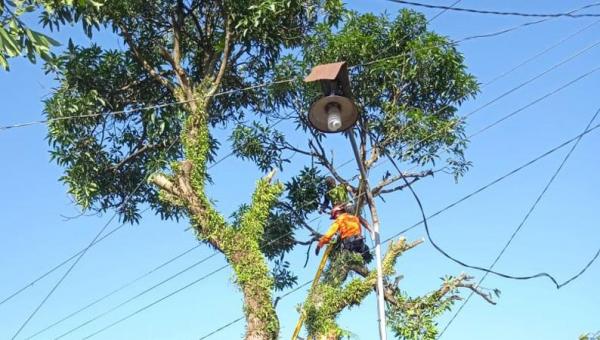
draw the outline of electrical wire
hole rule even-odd
[[[85,248],[71,256],[36,278],[27,284],[17,290],[2,300],[0,301],[0,305],[4,304],[27,289],[33,287],[36,283],[40,281],[55,271],[71,261],[84,252]],[[98,239],[94,244],[94,245],[102,241],[110,236],[122,228],[127,224],[123,223],[112,230],[105,235]]]
[[[530,166],[544,158],[563,148],[573,142],[581,136],[588,134],[597,129],[600,128],[600,124],[597,124],[584,132],[554,147],[531,160],[516,168],[490,182],[465,196],[430,215],[425,219],[429,220],[437,216],[471,198],[515,174]],[[424,223],[422,220],[409,227],[404,229],[383,241],[387,242],[398,236],[414,229]]]
[[[582,136],[586,135],[599,128],[600,128],[600,124],[594,125],[596,126],[591,127],[582,133],[558,145],[511,171],[488,183],[474,191],[449,204],[443,208],[410,226],[396,233],[382,241],[383,244],[390,242],[397,237],[421,225],[425,221],[437,216],[484,191],[499,183],[509,177],[534,164],[544,158],[554,153],[573,142]],[[200,339],[204,339],[227,327],[227,325],[209,333]],[[296,291],[303,286],[310,284],[312,280],[310,280],[292,291]],[[588,268],[592,264],[594,259],[585,267]],[[291,291],[289,293],[279,298],[280,299],[292,293]]]
[[[520,223],[514,231],[504,246],[489,267],[477,284],[479,286],[481,285],[488,275],[498,262],[526,222],[558,175],[576,148],[583,137],[583,135],[577,138],[571,148],[565,156],[560,164],[553,174],[528,211]],[[448,322],[440,333],[438,339],[442,337],[445,332],[450,326],[472,297],[474,292],[471,292],[453,316]],[[593,261],[578,274],[559,286],[557,284],[557,289],[562,287],[571,282],[584,272]],[[599,108],[585,127],[584,131],[588,130],[596,119],[600,112]]]
[[[110,116],[123,114],[128,115],[143,110],[147,110],[163,108],[187,103],[195,101],[200,97],[191,99],[147,106],[139,108],[114,111],[99,113],[80,115],[76,115],[60,117],[15,124],[12,125],[0,126],[0,131],[31,126],[33,125],[46,124],[50,122],[74,119],[99,117],[100,116]],[[287,79],[262,83],[250,86],[219,92],[212,95],[209,97],[217,97],[252,90],[260,88],[285,83],[293,82],[296,78],[291,78]]]
[[[173,257],[157,266],[153,268],[149,271],[122,285],[116,289],[110,292],[95,300],[81,308],[71,313],[55,322],[40,330],[32,334],[24,339],[27,340],[33,338],[40,334],[69,319],[78,314],[103,301],[117,293],[129,287],[152,274],[162,268],[172,263],[178,259],[186,255],[196,249],[200,247],[201,244],[198,244]]]
[[[549,21],[556,18],[546,18],[544,19],[526,22],[512,27],[507,28],[494,32],[489,33],[470,36],[460,39],[459,42],[462,42],[482,38],[486,38],[498,36],[507,33],[517,30],[521,28],[538,24]],[[567,13],[575,13],[587,8],[591,7],[600,6],[600,1],[592,4],[577,8]],[[588,26],[592,26],[598,22],[594,22]]]
[[[522,111],[526,108],[529,107],[535,103],[539,102],[541,99],[539,98],[524,107],[505,116],[493,123],[487,126],[474,134],[470,136],[470,138],[481,133],[482,132],[492,127]],[[578,81],[588,75],[597,70],[597,69],[590,71],[583,75],[553,91],[540,98],[546,98],[564,88]],[[479,110],[477,110],[464,117],[465,118],[473,114]],[[344,166],[353,160],[349,160],[349,161],[345,163],[340,166]]]
[[[570,86],[592,74],[600,70],[600,66],[599,66],[583,74],[563,85],[547,93],[524,106],[514,111],[500,119],[495,121],[495,122],[484,127],[469,136],[471,138],[495,126],[519,113],[541,101],[553,95]]]
[[[256,88],[269,85],[270,83],[268,84],[262,84],[242,89],[239,89],[227,91],[216,94],[214,95],[222,95],[230,93],[232,93],[244,90]],[[80,257],[90,248],[86,248],[84,251],[80,252]],[[281,83],[286,82],[292,80],[284,80],[280,81],[275,83]],[[163,104],[158,106],[154,106],[155,108],[159,107],[163,107],[168,104]],[[46,123],[49,121],[47,120],[45,121],[40,121],[36,123]],[[18,124],[19,128],[21,126],[26,126],[23,124],[19,125]],[[228,154],[225,158],[229,157],[232,154]],[[84,116],[75,116],[79,118]],[[63,119],[68,117],[60,117],[63,118]],[[13,126],[16,127],[18,127],[17,126]],[[101,230],[104,231],[104,230],[105,229]],[[62,281],[63,280],[59,281],[62,282]],[[36,312],[32,313],[35,314],[35,313]],[[113,112],[116,113],[118,112]],[[122,113],[124,112],[119,112]],[[78,262],[77,260],[76,263]],[[0,304],[2,303],[1,301]]]
[[[503,278],[515,280],[528,280],[538,278],[545,277],[552,281],[558,290],[579,277],[590,267],[600,254],[600,248],[592,259],[578,273],[562,283],[558,283],[558,280],[548,273],[543,272],[527,276],[520,276],[510,275],[498,272],[482,267],[470,265],[451,256],[444,250],[432,239],[427,221],[427,218],[423,212],[423,221],[419,224],[424,224],[427,236],[430,242],[435,249],[450,260],[464,267],[477,270],[496,275]],[[600,127],[600,123],[592,128],[587,129],[582,133],[560,145],[563,147],[572,142],[578,140],[586,134],[599,127]],[[553,151],[557,151],[556,147]],[[517,234],[513,234],[513,238]],[[420,208],[423,205],[419,204]]]
[[[166,299],[194,285],[215,274],[219,272],[228,267],[228,265],[224,265],[209,273],[195,280],[163,297],[143,307],[112,323],[93,333],[82,338],[83,339],[88,339],[128,319],[142,312]]]
[[[116,310],[151,291],[194,268],[210,259],[219,253],[215,252],[214,253],[194,263],[174,274],[135,295],[113,307],[99,314],[71,329],[54,338],[56,340],[60,339],[87,325]],[[205,278],[210,276],[213,274],[208,274]]]
[[[460,3],[463,0],[457,0],[448,7],[450,8],[444,9],[443,9],[435,15],[430,19],[426,22],[429,24],[430,23],[445,13],[451,8]]]
[[[242,316],[238,318],[202,336],[197,340],[203,340],[223,330],[244,319],[244,316]],[[278,300],[280,300],[311,284],[312,280],[308,280],[308,281],[289,291],[279,297]]]
[[[119,213],[117,208],[115,212],[109,219],[83,251],[79,254],[71,266],[67,270],[30,314],[12,337],[11,339],[14,340],[53,294],[75,267],[87,252],[96,242],[102,235],[109,225]],[[131,193],[125,198],[120,206],[121,207],[125,206],[130,201],[133,196],[141,187],[146,182],[142,179],[137,185]],[[177,140],[176,140],[166,149],[169,150],[176,144]],[[159,169],[154,169],[150,174],[157,170]]]
[[[480,14],[484,14],[508,16],[533,17],[558,17],[577,18],[596,17],[600,17],[600,14],[593,13],[579,14],[574,14],[569,12],[563,13],[533,13],[511,12],[496,11],[462,8],[450,6],[436,5],[422,3],[402,0],[388,0],[388,1],[402,4],[433,9],[439,9]],[[585,7],[588,8],[596,6],[596,4],[592,4]]]
[[[486,82],[482,85],[482,89],[490,85],[503,78],[509,74],[524,66],[534,60],[545,54],[587,30],[596,25],[600,22],[600,19],[587,25],[562,39],[529,58],[525,59],[525,60],[506,71]]]
[[[481,110],[487,107],[501,99],[516,91],[540,78],[545,75],[555,70],[561,66],[573,60],[594,48],[600,45],[600,41],[597,41],[563,60],[531,78],[512,88],[491,100],[471,111],[464,117],[468,117]]]
[[[124,114],[128,115],[143,110],[147,110],[156,109],[183,104],[196,100],[197,99],[171,102],[153,105],[132,109],[82,115],[74,115],[27,122],[8,125],[0,126],[0,132],[7,130],[49,123],[49,122],[74,119],[99,117],[100,116],[108,116]],[[288,78],[271,82],[267,82],[237,89],[233,89],[217,93],[211,96],[215,97],[237,93],[289,82],[293,82],[295,78]],[[475,35],[465,37],[457,41],[457,43],[478,38],[492,37],[515,30],[528,25],[524,25],[516,27],[509,28],[502,31],[484,35]],[[348,67],[351,69],[366,66],[380,62],[398,58],[406,55],[406,53],[402,53],[397,55],[380,58]],[[600,2],[595,4],[584,6],[568,13],[573,13],[592,6],[600,5]],[[429,23],[443,13],[439,13],[438,15],[430,19]]]

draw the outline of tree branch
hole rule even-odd
[[[339,295],[340,302],[337,307],[338,312],[342,310],[348,306],[360,303],[366,296],[366,295],[376,287],[377,277],[377,271],[371,271],[365,279],[355,279],[343,288]],[[423,242],[423,240],[418,240],[407,244],[406,238],[403,237],[398,240],[390,244],[389,248],[382,261],[383,275],[393,275],[395,262],[402,253],[415,247]]]
[[[230,18],[226,18],[225,29],[224,47],[221,59],[221,63],[218,72],[214,78],[212,87],[209,92],[209,97],[213,95],[218,89],[221,83],[228,65],[228,61],[232,45],[233,33],[231,28],[232,22]]]
[[[121,31],[126,42],[131,48],[132,53],[134,57],[140,64],[150,75],[154,79],[169,89],[173,93],[175,93],[175,88],[171,82],[166,78],[161,75],[146,59],[143,55],[139,48],[134,42],[131,34],[124,24],[118,22],[114,22]]]
[[[315,136],[309,143],[310,148],[313,150],[314,155],[317,159],[318,163],[325,167],[338,182],[343,184],[354,192],[357,192],[357,188],[353,186],[337,172],[336,168],[333,165],[329,160],[326,155],[323,147],[319,140]],[[314,146],[313,141],[317,143],[318,148]]]
[[[174,184],[174,183],[163,174],[157,173],[158,174],[154,174],[149,177],[149,182],[154,184],[160,188],[161,189],[174,196],[180,196],[181,192],[180,191]]]
[[[422,178],[429,176],[433,176],[434,172],[432,170],[428,170],[418,173],[406,173],[402,175],[397,175],[393,177],[390,177],[379,182],[376,187],[372,189],[372,195],[377,196],[381,194],[385,194],[404,189],[408,185],[404,184],[400,185],[391,189],[383,189],[387,186],[397,181],[402,179],[403,177],[410,178],[409,184],[412,184]]]
[[[128,163],[132,161],[147,151],[164,145],[163,143],[158,143],[156,144],[146,144],[142,146],[133,152],[123,159],[118,163],[112,166],[112,171],[116,171],[123,166]]]

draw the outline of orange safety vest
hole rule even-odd
[[[354,215],[346,213],[342,213],[344,214],[339,215],[326,233],[319,241],[319,247],[329,243],[334,234],[339,231],[341,239],[345,239],[357,235],[361,235],[361,226],[360,221],[358,217]]]

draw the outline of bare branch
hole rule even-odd
[[[457,285],[457,287],[465,288],[469,289],[480,296],[489,303],[495,306],[496,302],[492,300],[492,297],[490,293],[484,293],[476,284],[472,283],[462,283]]]
[[[218,89],[224,76],[226,70],[228,65],[228,60],[230,56],[231,48],[233,37],[232,26],[231,28],[232,23],[231,19],[227,17],[225,25],[225,30],[224,47],[221,59],[219,70],[213,80],[213,84],[211,89],[207,95],[212,96]]]
[[[429,170],[418,173],[406,173],[385,179],[378,183],[375,188],[372,189],[372,195],[375,196],[382,194],[390,193],[396,191],[401,190],[407,187],[407,185],[403,184],[393,188],[389,189],[383,189],[387,186],[403,178],[410,178],[409,183],[410,185],[422,178],[429,176],[433,176],[434,172],[432,170]]]
[[[295,215],[298,221],[301,225],[303,227],[308,230],[309,230],[312,235],[320,235],[316,230],[306,223],[303,217],[289,204],[285,202],[278,202],[277,205],[284,208],[288,211]]]
[[[442,300],[445,296],[453,291],[457,288],[466,288],[481,296],[485,300],[491,304],[495,305],[497,303],[492,300],[492,297],[490,293],[484,293],[478,286],[469,281],[473,279],[465,273],[463,273],[458,276],[451,279],[443,284],[441,288],[436,291],[432,293],[438,301]],[[454,299],[460,299],[460,297],[454,295],[449,298]]]
[[[336,168],[332,164],[327,157],[323,147],[319,140],[317,138],[313,138],[309,143],[310,148],[313,150],[314,155],[317,159],[318,163],[325,167],[332,175],[338,182],[343,184],[347,187],[351,189],[352,192],[357,192],[357,188],[353,186],[337,172]],[[316,143],[319,149],[313,144],[313,140]]]

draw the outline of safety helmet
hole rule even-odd
[[[346,211],[345,206],[345,204],[339,204],[341,205],[337,205],[331,209],[330,218],[333,219],[337,218],[337,215]]]

